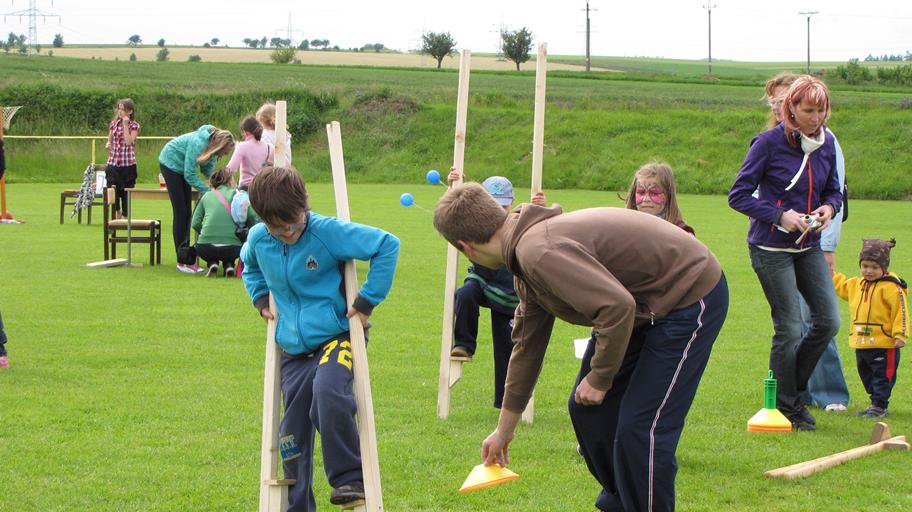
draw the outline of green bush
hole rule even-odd
[[[294,89],[226,94],[201,94],[185,95],[161,89],[151,90],[121,90],[107,91],[66,89],[39,83],[0,88],[0,104],[23,105],[16,119],[16,134],[79,135],[105,133],[113,107],[119,98],[131,97],[137,104],[137,118],[145,135],[175,135],[193,130],[206,123],[237,131],[237,125],[242,118],[253,113],[263,102],[284,99],[295,107],[289,111],[288,123],[289,131],[297,137],[302,137],[319,129],[325,121],[325,112],[339,103],[335,97],[325,92],[317,95],[304,90]]]
[[[270,55],[271,60],[275,63],[280,64],[287,64],[293,61],[295,56],[296,49],[291,47],[286,48],[280,48],[273,51]]]
[[[160,62],[167,61],[169,57],[169,50],[166,48],[161,48],[157,54],[156,56],[156,60]]]
[[[850,84],[854,85],[866,82],[870,82],[873,78],[872,74],[868,68],[860,65],[858,59],[852,59],[844,66],[838,66],[835,73],[843,80]]]
[[[201,56],[199,55],[191,55],[188,57],[188,61],[191,62],[201,62],[202,60]]]
[[[891,68],[878,68],[877,73],[877,79],[880,83],[888,85],[912,85],[912,63]]]

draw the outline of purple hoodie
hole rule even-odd
[[[809,213],[824,204],[832,205],[834,212],[839,212],[843,200],[836,169],[836,155],[833,135],[827,131],[824,144],[810,155],[809,162],[802,175],[790,191],[785,190],[800,167],[804,156],[802,148],[789,145],[783,126],[779,125],[755,136],[735,181],[728,194],[729,206],[751,218],[747,240],[749,244],[788,248],[799,248],[795,243],[801,232],[784,233],[773,226],[784,212],[791,209],[799,213]],[[820,234],[812,231],[800,247],[806,248],[819,246]],[[759,186],[759,198],[751,196]]]

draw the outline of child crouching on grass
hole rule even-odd
[[[312,487],[314,431],[320,431],[324,470],[333,489],[330,502],[337,505],[364,498],[364,490],[358,432],[354,417],[356,406],[352,388],[352,366],[347,317],[358,316],[365,327],[375,306],[385,298],[391,286],[399,250],[399,239],[380,229],[320,215],[310,211],[304,182],[296,170],[290,167],[265,168],[252,180],[248,190],[251,204],[264,221],[251,228],[240,255],[244,264],[243,281],[255,307],[265,319],[273,318],[268,306],[270,293],[276,302],[277,315],[276,342],[282,348],[280,377],[284,404],[284,417],[279,431],[285,478],[297,480],[289,493],[289,512],[316,510]],[[341,289],[342,279],[340,264],[351,259],[370,260],[370,268],[353,304],[348,304]]]
[[[843,273],[834,272],[833,277],[836,293],[840,298],[849,301],[852,320],[849,338],[850,346],[855,349],[858,372],[863,384],[871,399],[871,406],[857,414],[867,418],[882,418],[889,415],[888,409],[889,399],[896,380],[900,357],[899,349],[906,345],[909,335],[909,321],[906,282],[893,273],[888,271],[891,248],[895,246],[895,240],[864,239],[860,259],[861,277],[848,278]]]
[[[232,199],[238,192],[235,186],[232,169],[226,167],[213,172],[209,179],[210,190],[201,197],[192,217],[191,226],[199,234],[195,247],[197,255],[206,262],[207,277],[216,277],[221,263],[225,277],[234,277],[237,262],[243,242],[237,235],[238,227],[252,227],[256,222],[253,211],[248,209],[244,223],[240,226],[233,220]]]

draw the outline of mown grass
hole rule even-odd
[[[168,202],[136,202],[136,215],[165,219],[164,266],[89,270],[84,263],[102,259],[100,226],[58,225],[56,184],[22,184],[9,187],[9,207],[26,225],[0,225],[0,306],[10,341],[11,369],[0,371],[0,510],[95,511],[247,511],[257,506],[264,326],[251,307],[239,281],[186,276],[174,271]],[[442,190],[416,181],[414,185],[354,185],[349,188],[352,217],[392,231],[403,240],[394,290],[373,316],[370,359],[386,510],[418,511],[589,510],[598,489],[577,454],[565,404],[579,363],[572,356],[572,338],[586,336],[587,329],[558,322],[537,391],[535,424],[521,427],[512,448],[512,468],[522,476],[515,483],[463,496],[456,491],[471,467],[478,462],[480,441],[494,427],[488,318],[482,315],[480,351],[454,390],[451,418],[440,422],[435,412],[445,248],[425,211],[401,208],[397,199],[407,189],[424,208],[431,208]],[[853,413],[818,415],[818,433],[770,436],[745,433],[746,420],[761,407],[771,328],[767,306],[748,261],[744,239],[746,220],[726,207],[723,196],[681,196],[686,219],[721,260],[731,287],[732,307],[689,416],[678,453],[677,508],[688,511],[906,510],[912,508],[912,482],[899,477],[908,466],[908,453],[892,452],[870,456],[801,481],[787,482],[762,477],[765,470],[866,444],[873,424],[852,414],[867,405],[847,342],[841,345]],[[853,274],[861,236],[897,237],[891,268],[907,278],[912,271],[910,203],[857,201],[845,229],[836,267]],[[904,359],[891,404],[890,428],[898,435],[912,431],[912,389],[903,377],[910,367]],[[547,196],[568,209],[621,203],[612,193],[556,189]],[[331,214],[334,210],[330,185],[312,184],[309,189],[315,211]],[[328,488],[319,466],[316,474],[318,503],[328,509]],[[142,249],[133,254],[144,262]]]
[[[145,135],[175,135],[215,120],[234,131],[239,120],[226,119],[225,112],[252,112],[276,90],[305,90],[319,97],[334,97],[339,103],[312,120],[316,125],[336,119],[342,122],[352,181],[404,183],[430,168],[447,169],[451,158],[457,75],[451,71],[254,64],[109,62],[50,58],[36,59],[0,56],[9,72],[0,78],[0,92],[40,80],[66,90],[135,96],[170,91],[186,96],[190,109],[218,94],[243,103],[199,113],[200,119],[173,123],[144,115],[142,102],[136,108]],[[760,87],[714,83],[685,83],[597,78],[579,73],[554,73],[549,77],[545,137],[545,187],[624,190],[633,171],[652,158],[668,161],[678,173],[679,190],[689,193],[725,193],[739,167],[751,138],[765,127],[767,112]],[[834,112],[830,124],[844,148],[852,197],[900,199],[912,195],[912,154],[905,149],[912,138],[912,110],[902,107],[908,92],[873,92],[840,88],[833,92]],[[472,73],[467,138],[467,168],[470,173],[501,174],[524,183],[530,170],[534,74],[479,72]],[[89,158],[87,142],[36,142],[7,139],[10,182],[77,181]],[[295,163],[311,181],[327,181],[329,169],[324,133],[320,130],[294,138]],[[11,134],[86,133],[86,126],[103,125],[110,112],[103,108],[92,121],[72,126],[55,125],[53,112],[25,108],[14,122]],[[138,156],[141,181],[154,182],[158,173],[157,155],[163,143],[140,142]],[[100,148],[99,162],[106,157]]]

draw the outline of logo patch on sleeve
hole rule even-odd
[[[306,261],[306,266],[307,270],[312,271],[317,269],[319,265],[316,259],[313,255],[309,255]]]
[[[281,456],[283,461],[293,460],[301,455],[301,451],[295,441],[294,435],[287,435],[279,439],[280,450]]]

